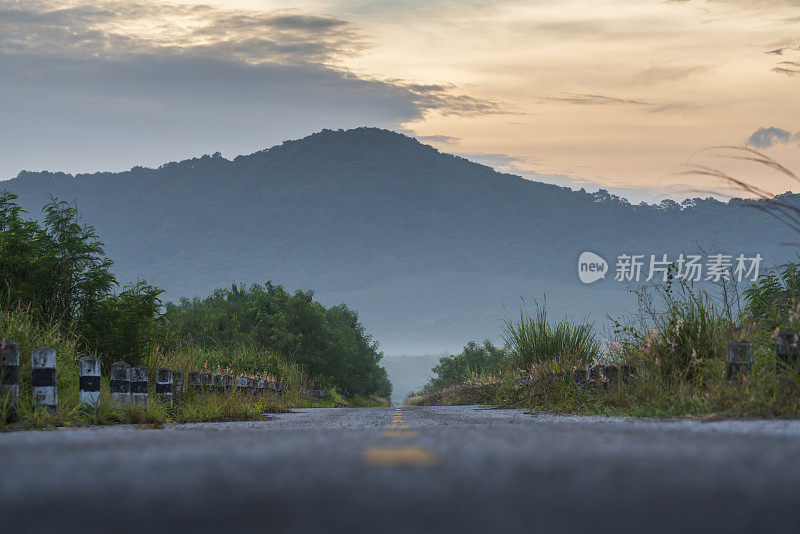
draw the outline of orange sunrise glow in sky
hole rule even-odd
[[[504,171],[572,187],[606,188],[635,200],[694,196],[693,190],[725,190],[721,183],[678,174],[695,151],[715,145],[746,145],[763,151],[797,173],[800,169],[800,2],[789,0],[650,1],[638,2],[599,0],[471,2],[467,1],[281,2],[250,0],[192,2],[102,2],[0,1],[0,66],[5,72],[3,112],[11,124],[20,123],[4,141],[8,151],[0,178],[11,178],[21,169],[40,170],[40,142],[52,147],[46,168],[69,171],[120,170],[136,164],[154,165],[219,149],[228,158],[330,127],[379,126],[407,133],[443,151],[459,154]],[[758,167],[714,162],[776,193],[796,188],[794,183]],[[62,145],[41,135],[42,124],[53,123],[53,139],[64,138],[64,122],[84,115],[87,124]],[[168,123],[169,136],[158,140],[158,120]],[[130,149],[136,128],[147,140]]]

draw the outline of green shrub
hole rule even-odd
[[[526,369],[537,363],[553,360],[558,360],[570,365],[587,365],[599,358],[601,352],[600,343],[594,330],[594,324],[584,318],[580,321],[572,321],[567,318],[554,322],[548,320],[546,306],[535,302],[533,314],[529,314],[524,302],[517,321],[506,315],[502,325],[502,336],[508,347],[514,365],[519,368]]]
[[[183,299],[177,304],[167,303],[165,318],[181,339],[192,339],[199,347],[216,348],[228,351],[244,347],[253,354],[268,355],[277,354],[300,367],[305,373],[314,377],[321,387],[335,386],[345,394],[367,396],[375,394],[388,398],[391,394],[391,385],[385,370],[379,365],[382,355],[359,321],[357,313],[342,305],[327,308],[313,300],[313,292],[298,291],[289,294],[282,286],[268,282],[264,285],[254,284],[249,287],[233,285],[229,290],[219,289],[205,299]],[[263,367],[268,361],[261,361]]]
[[[793,311],[796,315],[798,303],[800,303],[800,262],[790,262],[762,274],[755,283],[743,291],[746,303],[745,313],[753,320],[761,324],[766,328],[786,327]]]
[[[440,358],[439,363],[432,370],[436,375],[425,387],[424,391],[431,391],[464,382],[476,375],[490,375],[498,372],[508,364],[508,353],[503,349],[495,347],[489,340],[484,340],[483,344],[479,345],[473,341],[469,342],[460,354]]]

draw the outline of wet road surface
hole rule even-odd
[[[800,421],[661,421],[541,415],[476,406],[331,409],[302,409],[267,421],[179,425],[156,429],[122,426],[1,433],[0,438],[0,532],[225,532],[241,529],[256,532],[724,532],[800,532]]]

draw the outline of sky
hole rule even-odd
[[[797,182],[757,164],[718,157],[702,149],[722,145],[746,146],[763,152],[800,175],[800,0],[519,1],[419,0],[278,2],[265,0],[144,1],[112,2],[0,0],[0,179],[13,178],[20,170],[82,172],[126,170],[135,165],[151,166],[219,151],[226,157],[246,154],[327,128],[379,126],[417,137],[420,141],[504,171],[575,188],[606,189],[635,201],[736,194],[716,178],[684,174],[687,162],[712,166],[775,193],[799,189]]]

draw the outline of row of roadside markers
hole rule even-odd
[[[237,377],[234,384],[233,376],[208,373],[190,372],[185,380],[184,373],[166,368],[156,369],[155,394],[164,403],[172,407],[173,397],[186,391],[221,392],[234,387],[241,392],[255,395],[270,392],[281,394],[285,389],[285,384],[244,376]],[[121,361],[112,364],[110,370],[110,394],[111,402],[118,405],[146,406],[148,402],[148,369],[144,365],[133,366]],[[34,403],[55,412],[58,405],[56,362],[56,350],[44,346],[31,352],[32,371],[32,392]],[[15,404],[19,397],[19,345],[2,338],[0,342],[0,395],[8,395],[11,404]],[[89,356],[79,359],[79,400],[82,405],[100,406],[101,363],[99,359]],[[328,395],[325,390],[303,390],[304,394],[322,399]]]
[[[620,383],[626,384],[636,376],[636,366],[628,364],[616,365],[596,365],[587,369],[583,368],[576,369],[571,372],[565,371],[559,374],[550,372],[545,378],[552,382],[559,381],[566,382],[573,380],[578,390],[605,388],[612,387]],[[728,360],[726,370],[726,378],[729,383],[733,383],[743,376],[749,373],[753,363],[753,344],[745,340],[736,340],[729,343]],[[776,361],[778,369],[782,366],[796,366],[800,357],[800,332],[792,329],[786,329],[778,332],[776,336]],[[530,377],[523,377],[520,381],[520,385],[526,385],[534,380]]]
[[[636,375],[636,366],[628,364],[624,364],[619,366],[610,365],[606,366],[602,365],[596,365],[589,368],[579,368],[572,371],[563,371],[559,373],[553,372],[548,373],[544,378],[548,382],[552,383],[560,381],[566,383],[572,381],[579,390],[586,390],[587,386],[591,389],[606,388],[618,385],[620,381],[625,384],[631,381]],[[533,377],[523,377],[519,381],[521,385],[526,385],[534,381]]]

